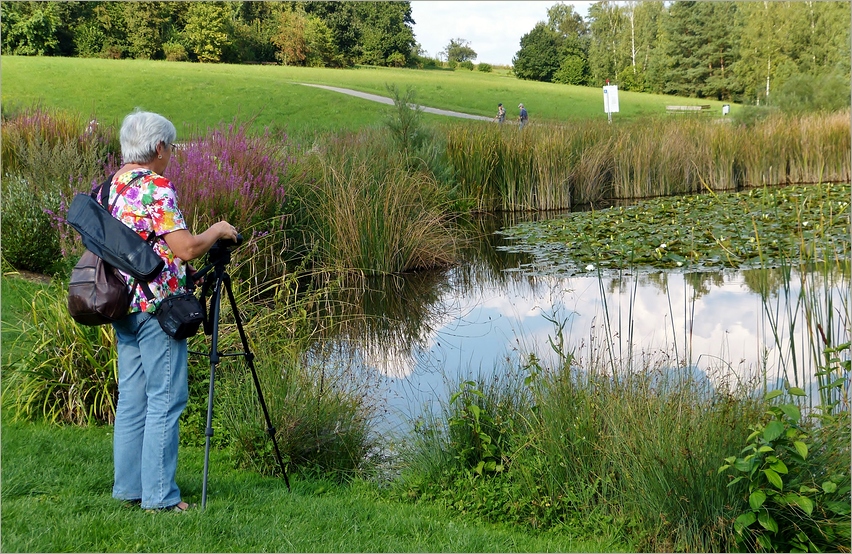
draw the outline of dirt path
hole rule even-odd
[[[320,88],[353,96],[372,101],[379,102],[384,104],[393,105],[393,99],[377,95],[344,88],[313,84],[303,83],[299,84]],[[446,116],[487,121],[492,121],[494,118],[483,116],[473,115],[464,113],[422,106],[420,107],[423,112]]]

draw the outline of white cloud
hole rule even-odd
[[[419,0],[411,2],[415,39],[430,57],[437,57],[439,52],[445,49],[451,39],[461,38],[469,42],[470,47],[478,54],[476,63],[489,63],[493,65],[510,65],[514,56],[520,48],[520,38],[534,28],[537,22],[547,20],[547,9],[556,4],[563,3],[574,5],[574,10],[586,19],[590,1],[561,2],[557,0],[537,1],[443,1]]]

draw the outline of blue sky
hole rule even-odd
[[[547,21],[547,8],[560,3],[574,5],[575,11],[586,18],[590,1],[561,2],[557,0],[535,1],[454,1],[416,0],[410,2],[415,23],[413,27],[415,38],[429,56],[437,57],[439,52],[445,48],[451,39],[464,38],[478,55],[475,63],[489,63],[493,65],[510,65],[515,54],[519,50],[521,37],[530,32],[538,21]]]

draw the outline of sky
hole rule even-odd
[[[547,22],[547,9],[558,3],[571,4],[577,13],[586,18],[591,1],[564,1],[556,0],[534,1],[457,1],[414,0],[410,2],[414,24],[413,28],[416,40],[430,57],[436,57],[449,43],[451,39],[465,39],[477,54],[476,63],[488,63],[492,65],[511,65],[513,57],[520,48],[520,38],[531,31],[539,21]]]

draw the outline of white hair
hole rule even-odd
[[[120,141],[123,163],[149,163],[156,155],[156,148],[159,143],[173,144],[177,135],[175,126],[166,118],[156,113],[143,111],[139,107],[132,113],[126,116],[123,121],[120,132]]]

